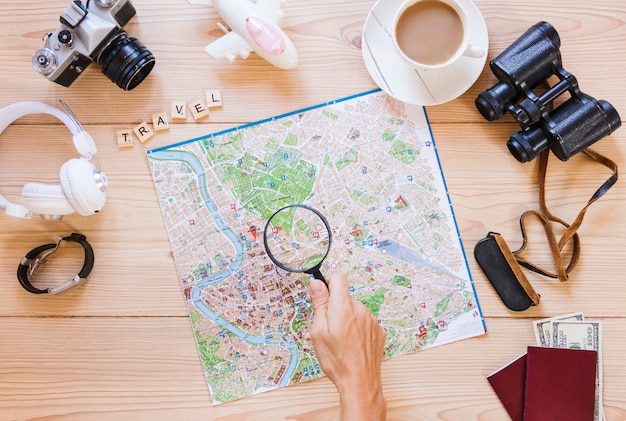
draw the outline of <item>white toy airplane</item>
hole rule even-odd
[[[275,66],[284,69],[290,69],[297,66],[298,59],[297,52],[293,44],[278,24],[278,20],[282,17],[283,13],[280,9],[281,0],[187,0],[191,5],[212,4],[228,27],[220,23],[217,24],[226,34],[209,45],[204,50],[214,58],[225,58],[230,62],[234,61],[237,55],[244,59],[253,51]]]

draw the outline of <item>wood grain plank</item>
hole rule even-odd
[[[214,407],[204,379],[146,157],[147,150],[376,88],[361,57],[361,29],[374,0],[288,0],[284,5],[284,28],[299,50],[300,64],[293,72],[276,69],[255,55],[231,64],[209,58],[202,48],[221,35],[216,12],[209,6],[190,7],[186,0],[132,0],[139,14],[126,28],[157,56],[157,67],[144,83],[130,93],[119,90],[92,64],[70,89],[55,85],[32,70],[30,60],[44,33],[55,29],[68,0],[0,1],[0,107],[17,101],[68,102],[97,143],[101,165],[110,179],[107,204],[101,214],[87,218],[69,216],[58,222],[21,220],[0,216],[0,420],[297,420],[338,420],[339,404],[335,388],[326,378]],[[541,305],[519,314],[506,309],[472,257],[474,244],[490,230],[500,231],[514,249],[521,244],[518,219],[523,211],[537,207],[537,163],[519,164],[506,150],[505,141],[518,128],[509,117],[493,123],[484,122],[473,104],[477,95],[497,81],[486,66],[476,85],[455,101],[427,109],[472,274],[489,331],[487,335],[387,361],[383,364],[385,391],[390,405],[389,420],[500,421],[507,416],[484,377],[516,356],[534,342],[531,320],[579,310],[604,323],[604,394],[608,421],[626,420],[626,340],[623,333],[626,329],[626,186],[621,180],[590,209],[581,228],[582,258],[567,284],[528,275],[542,297]],[[511,2],[500,0],[475,0],[487,22],[490,37],[489,58],[493,58],[537,20],[549,21],[559,30],[564,67],[576,76],[583,91],[612,103],[620,112],[626,110],[626,83],[621,75],[626,65],[626,8],[613,0],[572,0]],[[60,164],[75,155],[66,129],[46,115],[21,118],[3,133],[0,144],[0,193],[18,202],[22,185],[27,181],[57,183]],[[96,265],[86,286],[55,297],[34,296],[22,290],[14,274],[19,261],[29,249],[75,231],[85,233],[96,251]],[[609,172],[577,155],[565,164],[551,159],[547,188],[549,209],[570,221]],[[116,131],[133,127],[156,113],[169,111],[172,102],[202,100],[206,89],[221,89],[224,105],[201,122],[176,123],[145,144],[122,150],[116,145]],[[626,163],[626,131],[622,128],[593,147],[624,167]],[[550,264],[540,228],[532,227],[530,257],[537,262]],[[72,275],[64,265],[53,265],[48,274],[64,279]]]
[[[0,415],[2,419],[78,420],[83,419],[111,420],[120,417],[142,420],[201,419],[228,420],[337,419],[338,401],[334,386],[326,378],[217,406],[211,405],[190,326],[186,318],[61,318],[0,318],[0,330],[3,340],[0,350]],[[489,332],[486,336],[470,339],[392,359],[383,363],[383,384],[389,403],[389,420],[489,420],[504,419],[505,412],[486,380],[487,375],[525,351],[527,345],[534,345],[531,319],[512,320],[492,318],[487,320]],[[625,319],[604,319],[606,345],[604,358],[605,402],[610,421],[625,416],[626,400],[620,390],[626,389],[626,361],[618,355],[626,343],[619,333],[626,328]]]

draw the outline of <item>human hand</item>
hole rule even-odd
[[[343,420],[384,420],[386,416],[386,404],[382,390],[381,365],[385,342],[385,331],[364,305],[349,295],[347,276],[342,273],[333,273],[327,278],[328,288],[319,280],[313,279],[309,286],[314,310],[313,322],[310,333],[318,360],[323,370],[336,386],[340,395]]]

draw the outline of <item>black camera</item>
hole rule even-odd
[[[581,91],[575,77],[563,68],[560,50],[560,37],[552,25],[546,22],[539,22],[528,30],[498,56],[490,62],[490,67],[499,82],[479,95],[475,102],[480,113],[489,121],[498,120],[507,111],[516,119],[522,130],[512,135],[507,144],[508,149],[519,162],[528,162],[535,158],[541,151],[550,148],[557,157],[563,161],[608,135],[621,126],[621,121],[618,113],[612,105],[602,100],[597,100]],[[553,110],[552,102],[567,91],[571,97]],[[559,82],[550,87],[547,80],[555,75]],[[541,93],[534,93],[544,86],[548,87]]]
[[[94,4],[87,0],[85,5],[80,1],[73,1],[60,16],[61,25],[55,32],[44,35],[44,46],[35,52],[32,57],[33,68],[50,80],[66,87],[70,86],[93,60],[100,65],[104,74],[121,88],[125,90],[131,90],[140,84],[148,75],[155,64],[155,59],[151,52],[134,37],[128,37],[123,28],[137,12],[129,0],[94,0]]]

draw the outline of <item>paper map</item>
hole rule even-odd
[[[217,404],[323,376],[307,331],[314,316],[307,289],[309,275],[286,272],[276,267],[266,255],[263,245],[263,231],[268,218],[278,209],[289,204],[305,204],[323,212],[332,229],[332,248],[321,269],[324,274],[338,269],[347,273],[352,296],[366,305],[387,331],[385,359],[485,333],[485,327],[424,108],[406,105],[377,90],[150,151],[148,159],[213,403]]]

